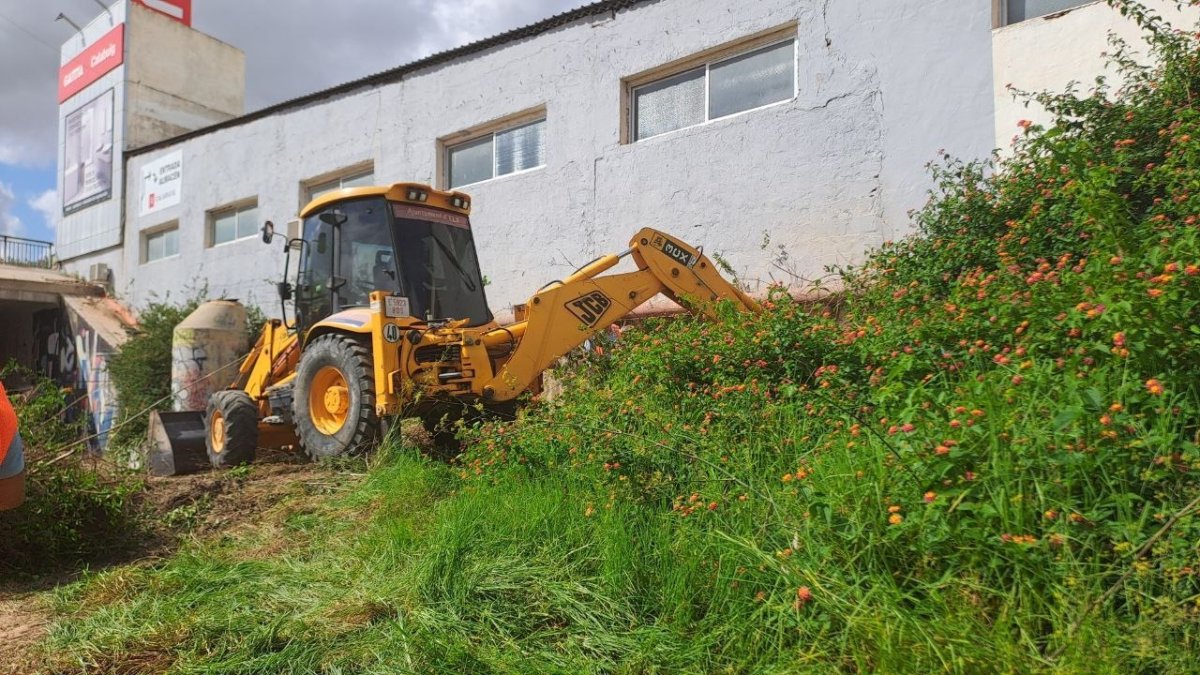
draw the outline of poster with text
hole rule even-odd
[[[182,173],[182,151],[177,151],[145,165],[142,170],[142,188],[139,215],[144,216],[179,204],[181,199]]]
[[[64,214],[110,198],[112,193],[114,92],[111,88],[65,117],[65,141],[63,165],[63,202]]]

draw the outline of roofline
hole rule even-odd
[[[224,129],[243,125],[285,110],[297,108],[365,88],[402,80],[406,75],[527,38],[536,37],[553,30],[599,14],[616,12],[658,0],[601,0],[547,18],[537,22],[419,59],[393,68],[299,97],[283,101],[252,112],[124,152],[124,156],[128,158],[151,152]]]

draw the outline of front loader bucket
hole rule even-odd
[[[206,445],[205,413],[201,411],[177,412],[163,412],[154,411],[150,415],[147,439],[149,468],[154,476],[170,476],[200,472],[209,468]]]

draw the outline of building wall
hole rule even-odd
[[[240,115],[244,106],[244,53],[143,6],[119,0],[85,26],[81,35],[72,36],[62,47],[61,64],[65,64],[119,24],[124,24],[124,52],[121,64],[60,105],[58,195],[65,196],[65,120],[80,107],[111,89],[114,94],[111,197],[62,215],[55,232],[58,258],[69,262],[67,268],[85,275],[89,264],[123,244],[124,199],[127,177],[122,165],[122,151],[140,147]],[[133,175],[131,186],[139,188],[138,173]]]
[[[1078,83],[1077,90],[1085,95],[1094,89],[1096,77],[1103,75],[1115,89],[1120,83],[1119,75],[1101,55],[1111,50],[1108,35],[1112,34],[1135,48],[1141,62],[1148,62],[1148,48],[1137,25],[1101,0],[1097,0],[1066,12],[1029,20],[996,29],[993,35],[995,110],[995,144],[1001,148],[1008,148],[1019,131],[1018,122],[1028,120],[1041,124],[1047,123],[1051,117],[1041,106],[1016,99],[1009,87],[1031,92],[1051,91],[1063,92],[1071,82]],[[1192,7],[1178,12],[1174,0],[1142,0],[1144,4],[1179,28],[1194,28],[1200,18],[1200,9]]]
[[[522,111],[545,106],[548,156],[545,167],[472,185],[475,231],[491,307],[498,312],[601,252],[622,250],[634,231],[650,224],[723,256],[752,285],[821,277],[826,266],[857,262],[868,248],[907,231],[906,211],[921,204],[929,182],[923,165],[941,148],[964,157],[986,156],[993,145],[989,0],[916,0],[841,2],[818,0],[657,0],[611,16],[597,17],[407,76],[404,80],[362,90],[203,135],[129,158],[127,171],[136,177],[144,165],[178,150],[183,156],[182,203],[146,218],[138,216],[131,185],[122,269],[115,284],[134,305],[206,284],[209,295],[236,297],[278,314],[273,285],[282,271],[283,253],[252,238],[206,248],[209,210],[256,197],[260,216],[281,225],[299,211],[304,182],[346,167],[371,163],[378,183],[411,180],[439,183],[438,139]],[[796,29],[798,94],[794,99],[632,144],[622,144],[622,79],[755,33],[787,25]],[[142,265],[143,232],[178,221],[180,256]]]
[[[113,134],[110,152],[112,156],[111,194],[108,198],[77,210],[63,214],[56,228],[56,253],[62,260],[122,245],[121,214],[124,173],[121,169],[120,149],[124,147],[125,91],[124,73],[126,68],[123,63],[59,105],[57,194],[62,208],[66,201],[65,176],[70,170],[65,159],[67,139],[65,129],[66,119],[87,103],[111,89],[114,97],[113,110]],[[103,12],[83,28],[82,35],[73,35],[62,45],[61,64],[65,65],[116,26],[125,22],[128,8],[127,0],[111,3],[110,14]],[[126,25],[125,40],[125,56],[129,53],[130,37]]]
[[[125,133],[125,148],[130,149],[141,147],[240,115],[244,112],[245,75],[245,57],[241,50],[221,42],[160,13],[132,3],[129,8],[129,31],[135,41],[128,54],[127,71],[127,95],[130,112]]]

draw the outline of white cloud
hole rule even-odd
[[[15,196],[11,188],[4,183],[0,183],[0,235],[19,235],[25,230],[21,221],[16,215],[9,212],[16,201]]]
[[[54,189],[50,189],[27,201],[28,205],[43,216],[46,227],[52,231],[56,229],[58,216],[60,211],[57,191]]]

